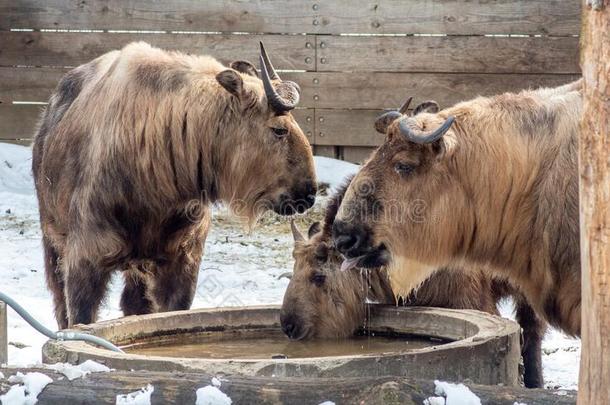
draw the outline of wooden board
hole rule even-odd
[[[553,73],[578,74],[580,70],[578,64],[578,38],[572,37],[497,37],[475,36],[379,36],[317,36],[317,71],[362,71],[407,72],[500,73]]]
[[[0,104],[0,140],[5,140],[30,139],[33,137],[40,114],[44,106],[38,105],[10,105]]]
[[[159,30],[221,32],[297,33],[304,32],[312,25],[312,7],[310,2],[297,2],[289,0],[259,1],[219,0],[181,0],[163,1],[131,0],[127,4],[122,0],[98,0],[76,1],[54,0],[22,0],[18,2],[7,0],[0,0],[0,30],[7,30],[13,28],[83,29],[132,30]]]
[[[578,35],[580,28],[580,5],[578,1],[548,0],[459,0],[379,0],[359,1],[356,6],[351,0],[320,1],[316,16],[318,23],[316,33],[360,33],[383,34],[412,33],[467,35],[478,34],[527,34]]]
[[[346,108],[373,109],[396,108],[402,104],[407,97],[414,96],[413,105],[426,100],[435,100],[445,107],[450,106],[460,101],[468,100],[479,95],[487,96],[511,91],[516,92],[524,89],[544,86],[555,87],[578,79],[579,75],[511,74],[463,74],[441,73],[390,73],[372,72],[350,73],[337,72],[321,73],[308,72],[300,75],[297,79],[303,91],[301,100],[309,106],[311,102],[316,108],[332,108],[339,109]]]
[[[0,140],[30,139],[33,137],[40,114],[44,106],[27,104],[20,105],[0,104]],[[313,144],[314,137],[314,111],[311,109],[295,109],[293,114],[304,133]]]
[[[371,147],[351,146],[341,146],[342,151],[341,156],[342,160],[358,164],[364,163],[375,149],[375,148]]]
[[[316,131],[314,143],[317,145],[364,146],[377,146],[383,142],[384,136],[376,132],[373,126],[375,118],[380,114],[380,110],[344,110],[316,109]]]
[[[0,31],[15,28],[157,30],[281,33],[317,33],[322,34],[355,33],[383,34],[394,33],[440,33],[464,35],[473,34],[529,34],[574,35],[579,33],[580,2],[560,0],[458,0],[384,0],[352,2],[347,0],[321,1],[317,2],[281,0],[268,1],[210,0],[176,0],[169,2],[153,2],[145,0],[130,0],[128,9],[122,0],[89,0],[85,2],[58,0],[22,0],[18,2],[10,0],[0,0]]]
[[[0,104],[9,104],[14,101],[39,102],[47,102],[49,97],[54,90],[58,82],[61,78],[69,69],[57,68],[32,68],[10,67],[0,67]],[[316,102],[313,97],[315,92],[313,86],[308,84],[312,82],[312,78],[308,72],[283,72],[281,75],[283,80],[291,80],[297,82],[302,89],[300,107],[313,107]]]
[[[164,49],[179,50],[190,53],[211,55],[226,63],[236,59],[249,60],[257,64],[259,52],[259,40],[264,42],[276,69],[307,70],[315,70],[314,36],[264,35],[164,34],[104,33],[58,33],[36,32],[0,32],[0,66],[76,66],[89,61],[111,50],[117,49],[133,41],[144,41]]]
[[[7,307],[4,302],[0,301],[0,365],[8,363],[8,347],[7,324]]]

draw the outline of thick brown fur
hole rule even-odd
[[[581,314],[577,155],[579,120],[582,106],[581,81],[553,89],[543,89],[476,99],[462,103],[434,114],[424,113],[407,118],[425,132],[438,128],[448,116],[455,116],[455,123],[443,137],[429,145],[410,142],[399,130],[399,118],[389,126],[386,141],[370,158],[351,184],[340,208],[335,225],[338,233],[368,235],[368,240],[358,248],[362,251],[383,245],[392,255],[391,276],[404,279],[402,284],[415,287],[440,266],[467,268],[483,268],[491,274],[507,280],[521,291],[537,315],[571,335],[579,335]],[[415,272],[399,265],[406,259],[422,262],[422,270]],[[355,249],[347,255],[360,255]]]
[[[276,209],[286,200],[316,193],[312,148],[290,113],[276,114],[268,105],[262,83],[256,76],[227,68],[211,57],[161,51],[144,43],[133,43],[118,51],[113,51],[71,71],[61,80],[46,109],[33,146],[33,171],[38,195],[48,284],[54,296],[56,318],[61,328],[94,321],[112,271],[124,270],[126,285],[120,304],[126,315],[189,308],[194,295],[199,265],[210,220],[209,203],[226,202],[236,214],[252,224],[265,209]],[[273,128],[286,129],[285,137],[277,137]]]
[[[336,192],[327,205],[323,225],[313,224],[307,238],[297,235],[293,252],[295,263],[292,277],[285,294],[281,312],[282,327],[289,336],[296,339],[323,338],[343,338],[351,335],[367,324],[367,302],[413,306],[429,306],[459,309],[474,309],[498,315],[497,304],[502,298],[513,297],[517,310],[516,317],[523,329],[523,343],[522,351],[525,365],[524,382],[527,387],[534,388],[543,386],[541,359],[541,345],[546,325],[536,316],[520,293],[504,281],[493,279],[480,269],[466,270],[441,268],[406,297],[397,298],[385,268],[358,269],[346,271],[339,270],[343,259],[333,246],[330,231],[349,180]]]

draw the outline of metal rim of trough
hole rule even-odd
[[[514,321],[473,310],[455,310],[440,308],[423,308],[370,305],[370,320],[367,326],[369,330],[429,336],[453,341],[442,345],[389,353],[363,355],[284,359],[212,359],[180,358],[116,353],[81,342],[49,340],[43,347],[43,359],[45,363],[66,362],[77,364],[90,359],[103,363],[112,368],[129,370],[170,371],[198,371],[230,375],[281,377],[352,377],[393,375],[422,378],[467,379],[480,384],[502,384],[515,387],[519,383],[520,327]],[[119,345],[125,345],[136,341],[185,333],[192,333],[279,328],[279,306],[253,306],[179,311],[127,317],[88,325],[79,325],[73,329],[105,338]]]

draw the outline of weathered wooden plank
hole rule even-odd
[[[316,404],[328,401],[344,404],[422,404],[427,397],[435,396],[435,383],[431,380],[408,379],[403,377],[339,378],[273,378],[233,376],[223,376],[221,390],[230,397],[233,404]],[[150,384],[155,388],[151,396],[151,404],[164,404],[169,403],[190,404],[195,403],[197,389],[209,385],[213,375],[203,373],[124,371],[115,371],[108,373],[96,373],[71,381],[48,369],[0,369],[8,377],[19,371],[25,373],[35,371],[49,375],[53,380],[38,397],[39,404],[115,404],[117,395],[136,391]],[[559,405],[575,404],[575,391],[562,391],[561,395],[551,390],[481,385],[466,383],[469,389],[485,404],[510,405],[525,403],[532,405],[554,404]],[[9,383],[0,382],[0,394],[11,388]]]
[[[245,59],[257,63],[259,52],[259,40],[264,42],[277,69],[298,70],[313,70],[315,66],[314,36],[300,35],[246,35],[214,34],[152,34],[130,33],[84,33],[12,32],[0,32],[0,66],[76,66],[89,61],[108,51],[120,48],[131,41],[144,41],[163,49],[180,50],[189,53],[212,55],[225,63],[238,59]]]
[[[316,33],[363,33],[380,34],[415,33],[464,35],[481,34],[529,34],[578,35],[580,28],[580,5],[578,1],[546,0],[477,0],[473,1],[463,0],[382,0],[360,1],[356,7],[350,0],[336,0],[334,1],[321,1],[316,12],[317,28]]]
[[[7,324],[7,308],[6,304],[2,301],[0,301],[0,365],[8,363],[8,347]]]
[[[377,133],[373,126],[375,118],[382,113],[378,110],[344,110],[316,109],[316,132],[314,144],[319,145],[360,146],[367,146],[371,147],[380,145],[383,140],[383,135]]]
[[[38,105],[10,105],[0,104],[0,140],[7,140],[30,139],[33,137],[41,111],[44,106]]]
[[[361,1],[356,7],[352,1],[344,0],[313,2],[282,0],[267,1],[211,0],[176,0],[169,2],[152,2],[144,0],[130,0],[127,7],[122,0],[93,0],[83,1],[47,0],[43,2],[35,0],[0,0],[0,31],[15,28],[86,29],[157,30],[283,33],[318,33],[322,34],[353,33],[385,34],[394,33],[497,34],[529,34],[574,35],[579,34],[580,2],[560,0],[451,0],[391,0]]]
[[[333,146],[319,145],[314,145],[314,154],[318,156],[321,156],[333,158],[338,158],[338,152],[337,147]]]
[[[310,143],[314,143],[315,135],[315,130],[314,123],[315,125],[314,116],[314,109],[306,109],[300,108],[292,111],[293,116],[306,136]]]
[[[10,67],[0,67],[0,104],[9,104],[14,101],[41,102],[46,102],[61,78],[69,69],[55,68],[32,68]],[[307,107],[313,107],[315,103],[312,86],[308,86],[312,78],[308,72],[285,72],[281,75],[284,80],[291,80],[296,82],[301,86],[302,90],[300,108]]]
[[[554,73],[579,74],[578,58],[579,46],[577,37],[521,37],[453,36],[317,36],[317,67],[317,71],[362,71],[407,72],[502,73]]]
[[[301,99],[304,103],[311,103],[318,108],[347,108],[380,109],[398,107],[409,96],[414,96],[413,105],[425,100],[435,100],[443,106],[449,106],[461,101],[470,99],[479,95],[488,96],[509,91],[514,92],[529,88],[545,87],[555,87],[578,79],[578,75],[512,74],[464,74],[442,73],[393,73],[371,72],[346,73],[338,72],[316,73],[311,72],[300,75],[298,79],[303,91]]]
[[[323,73],[306,72],[287,72],[282,74],[282,78],[297,82],[302,90],[300,107],[334,108],[339,109],[347,108],[380,109],[398,106],[408,96],[414,96],[414,104],[432,98],[445,107],[480,95],[490,95],[542,86],[553,87],[578,79],[579,75],[509,74],[501,74],[399,73],[366,72],[354,73],[330,72]],[[66,69],[0,67],[0,103],[9,103],[13,101],[46,101]]]
[[[44,106],[40,105],[22,104],[13,105],[9,104],[0,104],[0,140],[12,140],[21,139],[28,140],[33,137],[40,114]],[[292,113],[303,131],[310,141],[313,142],[314,136],[314,113],[313,109],[296,109]]]
[[[353,146],[342,146],[342,159],[346,161],[358,164],[362,164],[370,155],[376,148],[371,147]]]
[[[9,0],[0,0],[0,30],[7,30],[13,28],[58,29],[152,30],[223,32],[292,33],[309,32],[312,25],[313,8],[310,2],[284,0],[262,1],[225,0],[181,0],[163,1],[131,0],[127,3],[122,0],[90,0],[86,1],[74,0],[46,0],[42,2],[38,0],[21,0],[17,2]]]

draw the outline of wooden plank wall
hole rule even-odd
[[[107,0],[76,1],[72,0],[0,0],[0,139],[27,143],[33,134],[37,117],[59,78],[68,69],[134,40],[143,40],[160,47],[193,53],[210,54],[225,62],[235,59],[256,60],[258,41],[263,40],[270,51],[276,68],[289,71],[282,76],[300,83],[303,92],[300,109],[294,113],[318,154],[359,162],[383,139],[372,130],[372,122],[382,109],[396,107],[408,96],[414,96],[414,103],[433,98],[444,107],[478,95],[488,95],[531,87],[559,85],[578,78],[578,38],[580,22],[580,2],[559,0],[332,0],[318,1],[284,0],[255,1],[233,0],[174,0],[163,2]]]

